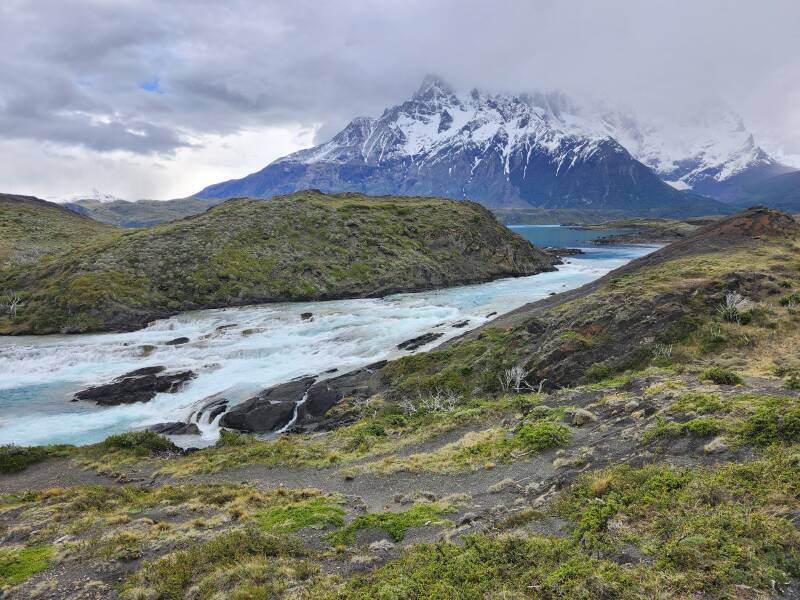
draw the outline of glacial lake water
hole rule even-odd
[[[136,332],[63,336],[0,337],[0,444],[94,443],[109,435],[162,422],[183,420],[207,397],[221,393],[235,404],[267,387],[303,375],[315,375],[334,368],[341,372],[406,354],[396,348],[399,343],[432,330],[445,334],[422,351],[491,320],[490,313],[502,314],[527,303],[583,285],[632,260],[654,250],[655,246],[592,246],[588,241],[609,233],[548,226],[516,226],[511,229],[540,246],[582,247],[586,254],[567,258],[556,272],[428,292],[399,294],[377,299],[272,304],[186,313],[164,320]],[[107,381],[132,370],[153,365],[196,371],[198,377],[177,394],[160,394],[149,402],[102,408],[88,402],[69,402],[75,391]],[[201,424],[202,437],[192,436],[179,442],[196,446],[212,443],[218,436],[217,424]],[[183,335],[191,340],[186,345],[168,346],[163,343]],[[143,345],[156,346],[156,351],[144,356]],[[453,323],[469,320],[467,328],[453,328]],[[313,319],[302,320],[301,313],[313,312]]]

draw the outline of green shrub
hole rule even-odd
[[[610,366],[604,363],[594,363],[585,371],[583,379],[587,382],[592,383],[596,383],[609,378],[613,375],[614,371]]]
[[[0,448],[0,473],[14,473],[22,471],[28,466],[52,457],[59,456],[67,456],[72,447],[67,445],[22,447],[13,445],[2,445]]]
[[[178,452],[181,450],[167,438],[151,431],[135,431],[112,435],[106,438],[100,445],[103,449],[111,451],[120,451],[129,452],[140,456],[169,452]]]
[[[784,297],[779,301],[782,306],[796,306],[800,304],[800,292],[796,291],[789,295]]]
[[[743,379],[736,373],[728,369],[720,367],[712,367],[704,371],[701,377],[701,380],[708,380],[719,385],[738,385],[743,383]]]
[[[654,439],[663,438],[676,438],[687,434],[691,434],[700,437],[708,437],[722,432],[726,430],[724,422],[718,419],[711,417],[702,417],[683,422],[678,422],[674,421],[668,422],[659,416],[655,426],[645,432],[643,436],[644,441],[648,442]]]
[[[800,443],[800,408],[793,407],[782,401],[781,397],[774,397],[769,399],[744,421],[741,432],[742,437],[748,442],[760,446],[767,446],[774,443]]]
[[[522,447],[535,451],[541,451],[551,448],[566,445],[569,441],[571,436],[570,431],[567,427],[561,424],[544,421],[546,422],[527,423],[520,428],[515,434],[515,438]]]
[[[800,390],[800,376],[793,374],[786,379],[785,384],[785,388],[793,390]]]
[[[255,442],[256,438],[252,434],[248,434],[222,429],[219,437],[215,445],[216,448],[236,447],[246,446]]]

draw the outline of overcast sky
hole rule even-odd
[[[606,95],[649,110],[659,110],[709,96],[720,96],[741,113],[765,150],[800,165],[800,2],[793,0],[546,1],[396,0],[225,0],[0,0],[0,191],[60,197],[97,189],[129,199],[183,197],[217,181],[248,174],[278,157],[330,137],[356,115],[376,115],[411,94],[426,73],[437,73],[459,88],[519,91],[560,88]]]

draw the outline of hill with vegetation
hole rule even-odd
[[[357,194],[328,195],[309,190],[267,202],[235,198],[200,215],[140,230],[126,231],[71,252],[47,263],[24,269],[9,269],[0,274],[0,288],[17,291],[22,298],[19,310],[0,317],[0,333],[77,332],[136,329],[155,319],[187,310],[278,301],[313,300],[373,296],[486,281],[501,277],[528,275],[553,269],[554,260],[497,222],[489,211],[474,203],[431,198],[369,197]]]
[[[27,267],[40,262],[45,259],[82,246],[93,240],[106,239],[115,235],[115,229],[85,217],[78,215],[62,206],[33,197],[8,194],[0,194],[0,268],[12,266]]]

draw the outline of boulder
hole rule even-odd
[[[288,424],[294,415],[295,406],[305,395],[315,380],[315,377],[304,377],[263,390],[258,395],[243,402],[233,407],[223,415],[219,422],[221,426],[246,432],[259,433],[266,433],[278,430]]]
[[[165,366],[153,366],[135,370],[118,377],[109,383],[89,388],[75,394],[74,399],[93,401],[100,405],[116,405],[150,401],[157,393],[174,393],[178,391],[190,380],[197,376],[190,370],[169,373],[165,373]]]
[[[149,426],[148,430],[152,431],[159,434],[168,435],[199,435],[200,431],[196,424],[192,423],[178,422],[166,422]]]
[[[294,414],[296,402],[285,402],[253,401],[259,398],[252,398],[234,407],[223,415],[220,421],[220,426],[250,433],[270,433],[281,429],[290,422]]]
[[[215,417],[226,411],[230,400],[218,394],[216,394],[203,400],[200,408],[191,414],[188,420],[191,422],[200,422],[204,415],[208,415],[206,417],[207,422],[212,422]]]
[[[298,418],[298,424],[321,420],[331,408],[344,398],[349,397],[365,398],[374,395],[379,389],[380,384],[378,372],[388,361],[381,361],[336,377],[315,383],[309,387],[305,403],[300,407]]]
[[[179,337],[166,342],[165,341],[165,345],[172,346],[185,344],[189,342],[191,340],[187,337]]]
[[[443,333],[439,332],[430,332],[405,341],[397,345],[398,350],[402,350],[413,351],[443,336]]]

